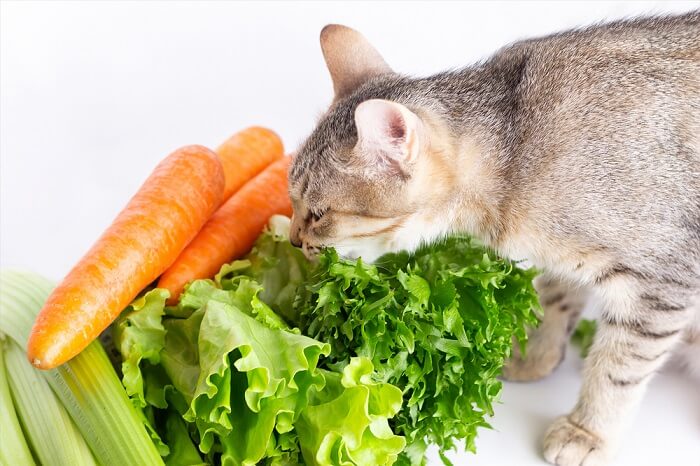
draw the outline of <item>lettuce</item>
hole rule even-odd
[[[160,360],[160,352],[164,346],[165,332],[161,319],[164,314],[164,305],[170,294],[165,290],[154,290],[135,300],[121,315],[113,327],[114,340],[119,342],[119,350],[122,356],[122,381],[130,398],[140,408],[146,407],[144,382],[140,367],[141,360],[145,360],[152,364],[158,364]]]
[[[467,450],[475,451],[474,441],[479,427],[489,427],[485,417],[493,414],[492,404],[502,389],[499,375],[505,360],[510,354],[513,336],[524,345],[527,326],[536,324],[537,298],[530,284],[534,272],[521,270],[511,263],[493,258],[466,239],[453,238],[440,245],[422,249],[412,256],[404,254],[386,256],[375,266],[341,259],[332,251],[326,251],[320,259],[318,280],[309,287],[305,301],[298,306],[302,328],[309,335],[331,344],[332,351],[327,364],[331,367],[343,367],[354,356],[368,357],[378,369],[376,379],[397,386],[403,391],[405,407],[394,420],[395,431],[406,437],[409,447],[402,457],[402,463],[421,464],[427,443],[437,444],[441,452],[454,447],[456,440],[463,441]]]
[[[126,309],[114,327],[115,340],[122,354],[123,382],[134,403],[146,408],[156,443],[160,445],[163,438],[169,445],[160,451],[170,465],[217,464],[229,465],[278,464],[340,464],[335,460],[343,457],[342,464],[389,464],[393,463],[405,444],[403,438],[393,435],[388,420],[398,412],[402,401],[401,391],[387,383],[376,383],[367,376],[373,372],[373,364],[368,359],[354,358],[342,372],[318,369],[320,358],[329,356],[330,346],[290,328],[260,297],[263,289],[258,283],[243,275],[231,276],[230,270],[240,270],[240,263],[226,267],[215,280],[198,280],[189,285],[176,306],[166,307],[167,292],[157,289],[149,291]],[[352,417],[338,417],[343,412]]]
[[[581,319],[571,337],[571,342],[579,347],[581,358],[586,358],[593,343],[597,327],[597,324],[595,320],[585,319]]]
[[[270,221],[269,229],[259,237],[254,247],[244,260],[235,261],[231,264],[224,265],[216,278],[225,288],[233,277],[240,275],[251,277],[262,287],[259,297],[278,315],[291,322],[295,322],[294,304],[298,298],[299,292],[312,270],[312,266],[299,248],[292,247],[289,241],[289,220],[282,216],[273,216]]]
[[[114,339],[119,342],[119,350],[122,356],[122,382],[133,404],[137,407],[137,411],[157,449],[161,457],[169,454],[169,448],[162,440],[154,425],[155,421],[153,415],[152,403],[146,401],[147,396],[152,397],[153,377],[149,372],[149,378],[145,381],[140,366],[142,361],[146,364],[154,365],[160,362],[160,352],[164,343],[165,331],[160,320],[164,313],[163,309],[170,292],[164,290],[155,290],[135,300],[120,316],[113,326],[114,332]]]
[[[139,298],[125,311],[115,326],[116,341],[123,355],[123,382],[134,403],[144,408],[153,436],[168,464],[281,465],[343,465],[424,464],[427,445],[436,444],[446,464],[445,451],[461,445],[473,453],[478,428],[486,428],[502,386],[498,377],[515,339],[524,349],[528,326],[537,324],[538,301],[531,283],[536,272],[499,258],[467,238],[452,238],[410,254],[388,254],[374,264],[342,259],[330,248],[314,264],[288,242],[288,221],[275,217],[246,258],[224,265],[214,279],[193,281],[174,306],[166,306],[167,292],[155,288]]]
[[[402,390],[404,407],[391,422],[392,430],[406,438],[407,447],[399,459],[399,464],[423,464],[427,444],[436,444],[445,462],[444,451],[452,449],[461,441],[468,451],[474,452],[478,428],[489,427],[486,417],[493,415],[493,405],[501,391],[500,372],[511,351],[513,338],[518,341],[524,352],[528,326],[537,325],[539,305],[532,281],[537,271],[522,269],[512,262],[499,258],[467,238],[454,237],[411,254],[404,253],[386,255],[373,265],[340,258],[332,248],[321,254],[318,264],[299,283],[293,311],[286,314],[287,320],[301,328],[303,333],[331,345],[331,353],[323,362],[323,368],[340,371],[355,357],[369,358],[376,369],[372,376],[375,381],[394,385]],[[265,251],[265,260],[276,263],[268,257],[269,251],[275,251],[278,256],[289,257],[295,250],[278,228],[278,235],[264,234],[259,241],[259,247],[245,258],[251,264],[262,262],[261,251]],[[230,272],[229,276],[244,274],[264,283],[283,273],[277,268],[242,266]]]
[[[302,411],[301,416],[296,426],[299,433],[300,445],[308,465],[359,464],[357,465],[393,464],[405,445],[405,440],[401,437],[394,435],[388,423],[388,418],[397,414],[401,407],[402,393],[397,387],[386,383],[377,383],[372,380],[373,366],[367,358],[354,358],[344,369],[342,374],[324,371],[327,385],[324,390],[315,392],[308,407]]]

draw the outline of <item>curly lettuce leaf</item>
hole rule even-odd
[[[296,427],[302,452],[307,465],[312,466],[339,465],[368,465],[393,464],[406,444],[404,438],[393,434],[388,421],[401,409],[402,393],[398,388],[389,384],[372,382],[371,377],[374,367],[367,358],[353,358],[341,374],[324,371],[327,386],[322,391],[314,393],[309,405],[302,413]]]
[[[539,304],[531,281],[538,272],[519,268],[515,263],[500,258],[468,238],[454,237],[437,244],[422,248],[414,254],[402,253],[385,255],[373,265],[341,259],[332,249],[324,251],[317,265],[306,264],[305,278],[297,288],[292,310],[284,314],[286,321],[300,327],[303,333],[331,345],[331,355],[323,361],[321,368],[340,371],[355,357],[368,357],[376,367],[375,380],[397,385],[404,392],[404,407],[391,423],[395,432],[405,435],[408,443],[398,462],[405,464],[422,464],[427,443],[436,443],[442,453],[460,444],[470,451],[475,451],[474,441],[479,428],[489,428],[487,417],[493,415],[493,406],[501,390],[499,375],[504,362],[511,352],[514,336],[524,353],[528,327],[537,325]],[[247,275],[262,283],[269,274],[285,274],[283,261],[276,262],[275,257],[301,252],[291,245],[284,234],[264,233],[258,241],[259,246],[227,272],[229,277]],[[254,263],[271,264],[275,266],[252,268]]]
[[[505,359],[510,355],[513,335],[523,344],[527,338],[526,327],[537,324],[537,297],[531,283],[536,271],[521,269],[511,262],[497,258],[465,238],[453,238],[433,246],[424,248],[411,255],[405,253],[386,255],[373,265],[341,259],[333,250],[326,250],[320,258],[318,269],[311,276],[316,281],[308,284],[304,298],[296,303],[303,333],[331,344],[332,350],[325,367],[342,369],[355,356],[368,357],[377,368],[375,380],[398,386],[403,391],[404,407],[392,421],[393,431],[406,437],[408,447],[399,462],[405,464],[422,464],[427,443],[435,443],[443,452],[455,447],[458,440],[470,451],[474,451],[478,428],[489,427],[486,417],[493,414],[493,406],[502,388],[498,378]]]
[[[162,324],[165,302],[169,296],[168,290],[155,289],[136,299],[120,316],[114,324],[114,339],[122,356],[122,380],[127,392],[138,407],[143,407],[147,405],[144,393],[144,382],[139,365],[143,359],[153,365],[157,365],[160,361],[160,352],[164,345],[165,335],[165,330]]]
[[[311,386],[323,387],[323,377],[315,371],[319,356],[329,354],[328,346],[310,338],[276,328],[270,328],[231,305],[211,300],[203,309],[198,341],[200,373],[188,412],[184,416],[186,420],[197,424],[201,438],[200,448],[206,454],[214,443],[214,435],[220,437],[224,446],[224,457],[235,459],[234,464],[259,461],[263,456],[273,431],[284,432],[290,430],[299,410],[306,404],[306,394]]]
[[[161,320],[164,313],[165,302],[169,296],[168,290],[155,289],[138,298],[122,313],[113,326],[114,340],[122,357],[122,382],[132,402],[137,406],[139,414],[160,455],[165,456],[169,454],[169,447],[163,442],[157,429],[152,406],[161,396],[162,389],[157,381],[160,371],[157,366],[160,362],[160,353],[164,345],[165,331]]]
[[[272,217],[268,228],[257,240],[254,247],[244,260],[240,260],[223,266],[215,279],[222,288],[229,288],[237,276],[243,275],[251,278],[261,285],[262,289],[259,298],[268,305],[275,313],[294,325],[297,316],[294,310],[294,304],[298,297],[299,292],[303,290],[303,285],[313,268],[300,249],[292,246],[289,240],[289,221],[287,217],[277,215]]]
[[[341,373],[318,369],[320,359],[329,355],[330,346],[280,326],[277,320],[268,318],[271,309],[259,299],[260,286],[246,276],[240,275],[224,280],[202,280],[193,282],[181,298],[174,315],[163,310],[165,299],[154,299],[161,295],[154,291],[144,296],[147,305],[132,306],[124,316],[136,321],[159,314],[164,332],[157,365],[145,362],[143,355],[135,367],[144,381],[146,412],[170,447],[170,454],[164,453],[168,464],[197,464],[204,462],[226,465],[354,464],[393,464],[405,444],[404,438],[393,434],[388,420],[399,411],[402,399],[401,391],[392,385],[372,380],[373,366],[368,359],[352,360]],[[144,347],[155,352],[155,345],[131,345],[132,352]],[[118,341],[126,349],[126,334],[121,332]]]

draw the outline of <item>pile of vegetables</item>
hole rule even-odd
[[[213,280],[196,280],[186,287],[176,306],[166,306],[167,290],[153,289],[133,303],[117,322],[115,339],[123,357],[124,384],[135,403],[147,412],[154,432],[169,439],[176,420],[194,458],[197,443],[204,456],[197,461],[218,464],[299,464],[394,464],[423,464],[426,445],[435,443],[442,452],[462,442],[473,452],[477,428],[488,426],[485,417],[492,414],[492,405],[502,386],[497,377],[511,348],[513,335],[524,344],[527,325],[535,325],[536,296],[530,284],[534,274],[492,257],[465,238],[454,238],[412,254],[385,255],[375,266],[342,259],[328,249],[315,266],[287,241],[288,219],[277,217],[246,258],[224,266]]]
[[[436,444],[445,463],[444,451],[461,446],[473,452],[478,428],[486,427],[502,385],[497,378],[514,341],[524,346],[527,326],[537,324],[537,300],[531,281],[535,273],[498,258],[468,238],[454,237],[413,253],[388,254],[374,264],[340,258],[332,248],[324,251],[317,262],[310,262],[288,241],[290,206],[286,183],[287,158],[277,135],[263,128],[251,128],[233,136],[215,152],[198,145],[181,148],[163,161],[95,245],[56,288],[38,275],[2,272],[0,335],[0,400],[3,404],[3,426],[11,426],[10,447],[2,449],[2,463],[101,464],[345,465],[424,464],[427,445]],[[97,337],[110,326],[117,362],[115,371]],[[51,422],[41,421],[48,412]]]
[[[284,156],[281,142],[275,133],[265,128],[252,127],[234,135],[219,148],[216,153],[202,146],[186,146],[175,151],[161,162],[109,227],[50,295],[39,314],[30,334],[27,350],[30,361],[38,368],[51,369],[69,360],[81,351],[115,320],[121,311],[147,286],[160,277],[161,286],[168,288],[175,299],[187,281],[215,273],[222,264],[247,251],[253,243],[271,215],[278,214],[291,215],[291,206],[287,192],[286,170],[290,159]]]

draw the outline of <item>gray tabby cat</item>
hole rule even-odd
[[[615,22],[512,44],[481,64],[424,78],[413,78],[394,73],[378,53],[357,31],[335,24],[325,27],[320,42],[334,85],[335,99],[309,138],[300,146],[290,171],[290,192],[294,208],[291,237],[311,257],[323,246],[335,246],[343,255],[371,260],[388,251],[409,250],[456,232],[472,234],[507,257],[528,260],[546,273],[537,282],[545,312],[541,326],[533,333],[526,360],[516,356],[503,371],[506,379],[533,380],[549,374],[562,359],[566,343],[588,293],[597,301],[601,311],[598,334],[586,363],[580,399],[570,414],[554,421],[544,438],[544,458],[555,465],[597,465],[609,463],[623,425],[639,402],[649,380],[674,350],[687,353],[692,370],[700,371],[700,10],[681,16]]]

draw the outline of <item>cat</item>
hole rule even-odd
[[[309,137],[298,148],[289,173],[290,196],[294,210],[290,239],[312,258],[324,246],[333,246],[344,256],[373,260],[387,251],[411,250],[454,233],[468,233],[511,259],[524,259],[543,271],[536,284],[544,311],[541,325],[532,333],[526,359],[516,355],[504,367],[503,377],[520,382],[547,376],[562,360],[568,338],[589,294],[601,309],[597,333],[584,367],[584,381],[577,404],[569,414],[554,421],[544,437],[544,459],[560,466],[609,464],[615,453],[620,434],[641,398],[650,379],[674,351],[687,354],[691,368],[700,373],[700,15],[700,10],[683,15],[618,21],[511,44],[479,64],[422,78],[397,74],[361,34],[341,25],[327,25],[321,32],[322,51],[333,82],[334,100]]]

